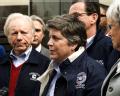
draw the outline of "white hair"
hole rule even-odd
[[[13,13],[8,16],[4,26],[4,32],[5,36],[7,36],[9,31],[8,29],[10,22],[16,19],[17,18],[21,18],[25,19],[30,23],[33,28],[33,33],[34,31],[34,26],[32,20],[29,16],[21,14],[22,13]]]
[[[116,23],[120,24],[120,4],[119,0],[114,0],[110,6],[109,7],[106,14],[108,16],[106,17],[112,20]]]

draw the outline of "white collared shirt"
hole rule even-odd
[[[13,50],[11,51],[10,56],[12,59],[13,63],[15,67],[19,67],[21,65],[26,61],[27,61],[32,50],[32,46],[28,48],[25,52],[18,56],[16,56],[13,52]]]
[[[93,42],[95,35],[91,36],[91,37],[87,39],[86,48],[88,48]]]
[[[41,52],[41,44],[39,44],[35,49],[36,51]]]

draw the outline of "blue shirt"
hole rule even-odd
[[[28,48],[25,52],[18,56],[15,55],[12,49],[12,52],[11,50],[10,57],[12,58],[14,66],[17,67],[18,67],[24,63],[26,61],[27,61],[32,50],[32,46]]]

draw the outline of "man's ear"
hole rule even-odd
[[[94,13],[92,14],[91,15],[91,24],[95,24],[98,18],[98,14]]]

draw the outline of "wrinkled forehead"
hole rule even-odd
[[[8,28],[10,29],[12,27],[24,27],[25,28],[26,27],[32,29],[33,27],[32,21],[31,23],[28,19],[20,17],[20,18],[11,19],[11,21],[9,23]]]
[[[9,25],[16,23],[14,24],[16,24],[20,22],[22,23],[23,21],[26,25],[27,24],[32,26],[32,21],[24,17],[17,17],[19,18],[14,18],[9,21]]]

